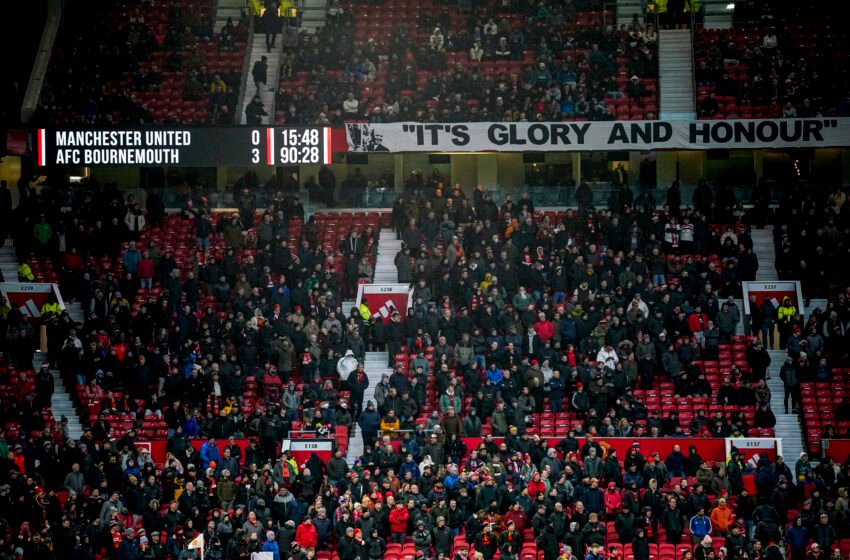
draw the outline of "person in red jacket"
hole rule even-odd
[[[23,452],[22,445],[20,444],[15,444],[13,451],[13,455],[12,460],[20,473],[26,474],[26,458]]]
[[[279,402],[283,386],[283,382],[277,371],[277,367],[271,366],[263,379],[264,393],[267,398],[272,397],[272,402]]]
[[[536,500],[539,493],[543,493],[545,497],[546,489],[545,483],[541,480],[541,476],[539,472],[535,472],[532,476],[532,480],[528,482],[528,495],[533,499],[531,500]]]
[[[409,518],[409,513],[403,503],[399,501],[394,508],[389,514],[389,519],[392,541],[398,543],[403,544],[405,541],[407,530],[407,526]]]
[[[296,531],[295,540],[302,549],[315,549],[318,543],[318,536],[316,528],[312,523],[312,520],[308,515],[299,526]]]
[[[603,497],[603,501],[605,508],[606,515],[609,520],[613,520],[617,514],[621,511],[623,502],[621,493],[618,490],[614,482],[609,482],[607,489]]]
[[[689,329],[701,346],[704,346],[705,340],[703,331],[705,331],[708,327],[708,316],[702,312],[700,306],[696,306],[693,313],[688,318],[688,325]]]
[[[136,272],[140,283],[140,288],[143,290],[149,290],[152,288],[153,278],[155,270],[155,265],[154,261],[151,257],[149,252],[145,251],[140,261]]]
[[[547,340],[551,340],[554,335],[554,327],[552,323],[548,321],[544,312],[540,312],[538,315],[539,320],[534,325],[534,329],[537,335],[539,336],[541,343],[545,343]]]
[[[520,503],[517,501],[503,517],[503,521],[506,527],[508,522],[514,522],[516,530],[522,535],[527,523],[527,517]]]
[[[83,271],[85,268],[81,257],[78,253],[76,247],[73,247],[62,256],[62,264],[64,268],[75,273]]]

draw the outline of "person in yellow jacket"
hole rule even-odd
[[[19,264],[17,269],[18,277],[18,282],[34,282],[35,278],[30,266],[27,262],[23,262]]]
[[[57,301],[47,301],[41,308],[40,312],[42,316],[46,316],[50,314],[58,315],[62,312],[62,308]]]
[[[288,18],[295,18],[297,15],[297,9],[294,2],[291,0],[281,0],[279,4],[279,13],[281,17]]]
[[[780,348],[784,349],[785,348],[790,335],[794,319],[797,313],[797,309],[792,303],[789,296],[784,297],[781,305],[777,310],[777,322],[780,338]]]
[[[400,427],[400,420],[395,414],[394,410],[390,409],[381,421],[380,427],[383,434],[393,437]]]
[[[362,326],[360,330],[360,334],[363,340],[364,347],[368,348],[369,346],[371,327],[373,323],[373,316],[368,304],[367,300],[363,298],[358,308],[359,315],[362,321]]]
[[[362,320],[363,326],[367,327],[371,326],[373,318],[371,311],[368,305],[368,301],[363,297],[358,308],[358,312]]]

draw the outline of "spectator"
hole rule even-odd
[[[245,112],[247,124],[252,125],[262,124],[262,117],[268,115],[262,102],[259,96],[255,95],[250,103],[246,107]]]
[[[252,76],[256,90],[259,93],[262,89],[267,87],[268,76],[268,58],[263,54],[260,59],[254,63],[252,70]],[[267,35],[267,42],[268,40],[268,33]]]

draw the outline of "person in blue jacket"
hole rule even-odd
[[[420,472],[419,465],[415,461],[412,453],[407,453],[404,460],[399,467],[399,477],[403,479],[408,471],[410,473],[414,482],[418,481],[421,473]]]
[[[805,560],[806,556],[806,551],[809,541],[809,536],[808,529],[803,525],[802,518],[798,516],[794,520],[792,524],[787,527],[784,534],[784,539],[790,550],[790,560]]]
[[[219,448],[214,438],[210,437],[202,446],[200,450],[200,456],[204,470],[210,467],[210,462],[218,463],[220,458]]]
[[[361,414],[358,420],[358,424],[362,432],[364,447],[371,447],[377,439],[377,435],[380,428],[381,418],[380,414],[375,409],[374,401],[369,400],[365,409]]]
[[[275,538],[275,533],[272,531],[268,531],[266,534],[266,540],[261,550],[263,552],[271,552],[273,555],[273,560],[280,560],[280,554],[279,545]]]
[[[691,534],[695,544],[702,541],[704,537],[711,534],[712,530],[711,520],[705,514],[705,508],[701,506],[697,510],[697,514],[691,517],[689,525]]]
[[[491,363],[489,368],[486,373],[487,377],[497,393],[501,390],[501,384],[504,378],[503,371],[497,367],[495,363]]]

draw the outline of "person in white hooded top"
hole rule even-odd
[[[344,356],[337,361],[337,371],[342,380],[347,380],[352,371],[356,370],[359,361],[356,359],[352,350],[347,350]]]
[[[597,363],[601,362],[606,368],[615,369],[619,359],[615,349],[611,345],[607,345],[600,349],[596,358]]]

